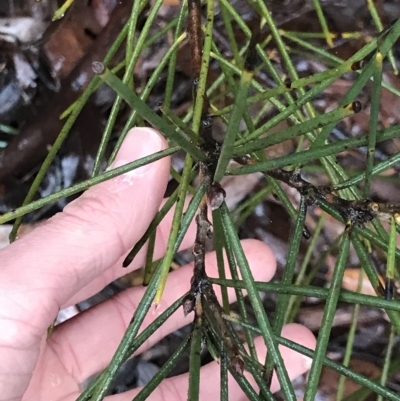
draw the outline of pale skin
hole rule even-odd
[[[124,257],[145,231],[161,204],[168,179],[170,160],[166,158],[140,169],[93,187],[47,222],[0,252],[0,401],[74,401],[82,391],[82,384],[91,376],[105,368],[117,347],[137,305],[146,289],[140,288],[130,289],[56,327],[51,337],[46,340],[46,331],[61,308],[74,304],[91,296],[115,279],[142,266],[145,254],[144,249],[126,270],[121,267]],[[167,147],[165,140],[154,130],[135,128],[128,135],[117,157],[114,168]],[[275,271],[275,258],[268,246],[256,240],[244,240],[242,244],[256,280],[270,281]],[[188,265],[170,274],[162,301],[154,311],[147,316],[143,325],[148,325],[174,301],[189,289],[193,266]],[[186,400],[188,375],[182,375],[166,380],[150,397],[150,401]],[[200,399],[219,399],[219,366],[217,361],[202,368]],[[163,337],[193,320],[193,315],[185,317],[179,309],[151,338],[137,353],[143,352]],[[309,370],[310,360],[284,347],[281,351],[290,376],[293,379]],[[284,327],[283,336],[313,349],[316,341],[311,332],[303,326],[292,324]],[[169,214],[160,226],[156,236],[155,258],[161,258],[165,249],[173,214]],[[247,399],[231,377],[229,381],[230,401]],[[207,254],[206,264],[209,276],[217,276],[215,254]],[[140,388],[105,399],[119,401],[131,400]],[[182,250],[193,246],[195,228],[193,224],[183,242]],[[262,340],[257,338],[256,343],[261,360],[265,359],[266,349]],[[279,382],[274,377],[271,390],[279,390]],[[232,290],[228,296],[234,302],[234,294]]]

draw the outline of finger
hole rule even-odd
[[[37,317],[30,331],[30,336],[42,334],[55,316],[59,307],[74,294],[116,262],[143,234],[159,207],[163,197],[169,173],[169,159],[165,158],[158,161],[120,176],[91,188],[75,201],[68,205],[63,211],[23,238],[1,251],[2,268],[0,272],[0,284],[7,293],[0,301],[1,310],[11,310],[13,320],[25,320],[31,316]],[[135,128],[129,133],[118,154],[112,167],[117,167],[166,148],[167,144],[160,134],[149,128]]]
[[[112,266],[106,270],[78,292],[62,306],[65,307],[76,304],[92,296],[102,290],[108,284],[132,271],[144,266],[146,258],[147,244],[138,252],[138,254],[127,268],[121,268],[126,255],[125,254]],[[174,206],[166,215],[157,228],[156,233],[156,238],[153,257],[154,260],[160,259],[165,254],[174,215],[175,209]],[[193,219],[183,239],[179,250],[187,249],[193,245],[196,233],[196,226],[195,219]],[[184,211],[188,207],[191,197],[188,196],[185,202]]]
[[[133,312],[146,291],[143,287],[127,290],[115,297],[85,312],[57,327],[49,341],[52,352],[56,353],[67,370],[81,383],[93,374],[101,370],[108,364],[132,318]],[[180,269],[170,273],[162,300],[157,309],[147,314],[141,329],[145,328],[169,307],[173,302],[190,289],[190,280],[193,273],[193,265],[186,265]],[[244,240],[242,244],[248,258],[255,280],[269,281],[275,273],[276,265],[274,255],[268,246],[258,240]],[[193,314],[185,318],[181,308],[136,352],[139,353],[152,346],[162,338],[180,327],[193,321]],[[218,271],[215,253],[206,254],[207,273],[212,277],[218,276]],[[234,301],[235,295],[233,288],[228,291],[230,301]],[[221,299],[219,286],[215,286],[217,296]],[[96,358],[91,357],[96,354]]]
[[[281,345],[279,345],[279,349],[283,358],[285,366],[288,371],[290,380],[293,380],[304,373],[306,373],[311,367],[312,360],[309,358],[291,349]],[[313,350],[315,349],[316,341],[315,337],[309,329],[299,324],[292,323],[284,326],[282,330],[282,337],[286,338],[305,347]],[[260,336],[255,340],[259,361],[264,364],[267,354],[264,341]],[[279,380],[275,372],[271,384],[271,392],[277,392],[280,388]],[[247,375],[248,379],[258,391],[258,389],[252,377],[248,374]]]
[[[160,386],[158,386],[149,398],[149,401],[165,401],[169,400],[182,401],[186,401],[188,389],[188,373],[164,380]],[[220,366],[218,362],[213,362],[201,368],[199,400],[215,400],[220,398]],[[311,359],[285,347],[280,347],[281,354],[290,379],[293,380],[310,369],[311,365]],[[283,327],[282,336],[290,340],[312,349],[315,349],[315,339],[311,331],[303,326],[296,324],[290,324]],[[228,385],[229,401],[243,401],[248,399],[232,376],[229,375]],[[105,401],[123,401],[132,400],[139,393],[141,389],[135,389],[125,393],[105,398]],[[263,339],[259,337],[255,339],[255,344],[259,357],[260,363],[264,362],[266,353]],[[275,392],[279,390],[279,383],[275,375],[271,384],[271,392]],[[259,391],[251,375],[245,371],[245,376],[256,391]]]

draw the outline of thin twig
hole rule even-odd
[[[208,202],[213,210],[221,205],[225,197],[225,192],[218,183],[213,183],[213,178],[220,153],[220,145],[212,136],[212,129],[213,121],[209,114],[210,104],[206,92],[198,94],[202,62],[203,58],[202,52],[203,44],[202,37],[200,0],[189,0],[189,25],[188,30],[191,48],[192,66],[193,94],[195,101],[202,101],[200,121],[198,128],[199,137],[198,141],[199,145],[206,155],[206,161],[198,163],[200,182],[205,183],[207,188],[206,193],[201,201],[196,219],[197,229],[195,241],[193,248],[194,262],[194,270],[191,282],[191,292],[186,298],[184,304],[184,313],[195,312],[195,322],[202,321],[205,326],[213,326],[223,343],[230,361],[231,366],[239,376],[243,374],[244,363],[239,354],[239,350],[232,335],[232,329],[227,321],[223,317],[223,310],[220,305],[206,273],[205,259],[207,238],[212,236],[212,226],[208,218]],[[212,322],[207,320],[207,316],[203,314],[204,304],[212,313]],[[195,120],[193,129],[196,133]]]

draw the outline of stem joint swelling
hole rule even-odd
[[[280,169],[273,169],[265,172],[265,174],[284,183],[298,191],[300,195],[305,197],[307,206],[318,204],[322,208],[332,214],[337,213],[337,218],[341,217],[345,225],[346,232],[350,235],[353,227],[363,228],[368,223],[373,221],[374,219],[391,220],[393,225],[395,224],[400,225],[400,205],[395,205],[387,203],[381,203],[375,202],[369,199],[349,200],[342,198],[335,193],[335,188],[322,186],[316,186],[303,179],[298,171],[291,172]],[[380,296],[383,293],[386,299],[393,299],[393,278],[387,277],[384,290],[381,285],[375,289]],[[255,161],[248,157],[235,158],[240,164],[251,164]]]
[[[200,203],[196,220],[197,228],[195,242],[193,248],[194,268],[190,291],[183,301],[183,309],[185,315],[193,311],[195,315],[192,337],[197,336],[199,325],[203,335],[211,339],[215,338],[215,349],[221,349],[221,342],[224,351],[230,360],[230,368],[239,375],[243,375],[244,363],[240,356],[233,329],[223,317],[224,312],[221,307],[206,272],[205,260],[206,248],[206,240],[212,238],[212,225],[208,219],[208,204],[212,210],[218,209],[223,203],[225,198],[225,192],[219,183],[214,181],[214,177],[222,150],[222,145],[212,137],[213,120],[209,113],[210,105],[206,90],[206,81],[211,44],[207,38],[211,37],[212,31],[213,2],[209,0],[207,8],[207,20],[205,40],[203,45],[201,22],[201,5],[199,0],[190,0],[188,4],[189,10],[189,21],[188,32],[191,49],[194,110],[192,125],[193,132],[198,134],[198,146],[205,156],[205,160],[198,163],[200,181],[206,188],[206,192]]]
[[[183,305],[184,315],[194,311],[195,315],[194,322],[194,327],[201,322],[203,334],[207,334],[207,330],[211,330],[214,335],[209,334],[208,338],[217,338],[222,341],[223,347],[230,361],[230,368],[242,377],[245,364],[239,355],[239,350],[234,338],[233,329],[223,317],[224,311],[220,305],[206,272],[205,259],[207,239],[212,239],[213,232],[211,223],[208,219],[208,204],[212,210],[216,210],[223,204],[226,194],[220,183],[213,180],[221,151],[221,144],[212,137],[212,129],[213,121],[208,112],[210,107],[205,90],[201,96],[202,102],[202,108],[200,116],[199,133],[199,147],[206,156],[206,161],[198,163],[200,181],[206,186],[206,192],[200,204],[196,218],[196,236],[193,248],[194,266],[193,276],[191,280],[191,290],[184,300]],[[193,88],[197,91],[202,90],[197,83]],[[193,71],[200,71],[200,68],[193,67]],[[194,97],[198,99],[198,93],[194,93]],[[197,46],[198,42],[191,44]],[[194,65],[196,61],[194,57],[193,61]],[[193,80],[197,82],[196,76]],[[216,349],[221,347],[216,345]]]
[[[349,200],[343,198],[335,194],[335,188],[324,186],[316,186],[303,179],[298,171],[292,172],[277,168],[279,169],[267,170],[265,174],[284,183],[298,191],[302,196],[306,197],[308,207],[317,204],[323,207],[327,205],[336,210],[342,218],[344,222],[352,226],[362,227],[367,223],[376,218],[387,220],[393,217],[396,223],[400,225],[400,206],[386,203],[381,203],[375,202],[369,199]],[[234,159],[243,164],[250,164],[254,163],[254,159],[241,157]]]
[[[212,183],[210,171],[202,161],[199,165],[199,172],[202,179],[207,185],[207,190],[200,204],[198,213],[196,217],[196,222],[197,228],[195,242],[193,247],[194,265],[194,270],[191,282],[191,289],[189,293],[185,298],[183,302],[183,308],[185,316],[194,310],[195,316],[194,322],[201,322],[204,324],[203,329],[212,330],[222,342],[231,364],[231,368],[239,375],[243,375],[244,363],[239,354],[239,350],[234,337],[233,330],[229,323],[223,318],[224,312],[218,301],[211,283],[207,275],[205,263],[206,245],[207,239],[212,239],[212,225],[208,219],[208,202],[212,208],[215,209],[222,205],[225,198],[225,192],[222,188],[219,183]]]

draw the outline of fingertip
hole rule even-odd
[[[117,153],[115,159],[110,168],[115,168],[128,163],[134,159],[138,159],[167,148],[168,145],[164,137],[157,131],[148,127],[135,127],[129,130]]]
[[[279,344],[279,349],[285,364],[290,380],[293,380],[308,371],[311,367],[312,359],[294,350]],[[281,333],[281,336],[293,342],[313,350],[315,350],[316,340],[313,334],[309,329],[302,325],[293,323],[284,326]],[[257,354],[260,362],[264,363],[267,354],[264,341],[262,337],[257,337],[255,340],[255,345],[257,350]],[[280,383],[275,372],[271,384],[271,391],[276,393],[280,388]],[[248,378],[253,382],[253,381],[249,376]]]
[[[257,281],[270,281],[275,274],[276,270],[276,259],[275,255],[269,246],[263,242],[255,239],[246,239],[241,241],[243,249],[248,259],[250,267],[252,271],[254,279]]]
[[[312,362],[312,359],[290,348],[280,345],[279,348],[284,361],[285,366],[288,372],[291,381],[310,370]],[[316,340],[313,334],[309,329],[302,325],[293,323],[284,326],[281,333],[283,337],[307,348],[315,350]],[[276,374],[274,374],[271,389],[276,392],[280,387]]]
[[[284,326],[282,330],[282,337],[286,338],[306,348],[314,350],[316,346],[316,338],[312,332],[306,327],[300,324],[295,323],[291,323]],[[312,359],[293,350],[286,348],[287,352],[290,352],[292,356],[299,364],[303,366],[303,373],[309,370],[311,366]]]
[[[316,345],[316,339],[313,333],[308,328],[303,325],[296,323],[289,323],[284,326],[282,330],[282,336],[288,339],[290,339],[307,348],[314,349]]]

